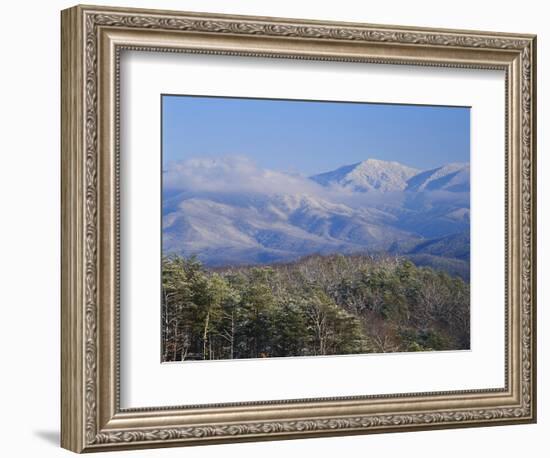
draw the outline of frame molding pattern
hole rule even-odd
[[[535,38],[531,36],[501,35],[478,32],[424,30],[409,28],[348,24],[336,24],[248,17],[237,17],[136,10],[123,10],[89,7],[75,7],[66,11],[65,21],[80,24],[84,41],[83,57],[84,75],[84,189],[84,317],[80,325],[83,329],[84,344],[82,421],[85,433],[79,446],[71,445],[67,438],[63,445],[76,451],[105,450],[123,444],[161,446],[170,443],[202,443],[209,438],[241,440],[347,434],[381,430],[423,429],[427,426],[446,427],[517,422],[532,422],[535,418],[535,326],[535,214],[534,112],[535,98]],[[521,156],[521,207],[521,266],[521,312],[520,329],[521,349],[520,394],[519,405],[512,407],[446,409],[438,412],[379,414],[311,419],[295,419],[276,421],[255,421],[159,428],[119,429],[104,429],[100,424],[98,410],[100,388],[98,384],[98,285],[99,277],[98,254],[98,137],[99,133],[98,88],[99,39],[102,28],[114,28],[282,38],[316,41],[378,43],[446,48],[460,48],[504,51],[516,53],[520,58],[521,124],[520,142]],[[401,59],[373,58],[350,59],[331,56],[283,55],[277,52],[256,53],[213,51],[217,54],[230,54],[336,60],[355,60],[376,62],[506,69],[501,65],[483,63],[467,65],[444,61],[416,60],[411,62]],[[148,50],[190,52],[184,49],[152,47]]]
[[[97,183],[97,139],[98,133],[97,114],[97,50],[96,25],[92,15],[87,15],[86,20],[86,81],[85,85],[86,127],[85,149],[86,153],[86,177],[85,181],[86,191],[85,205],[86,211],[86,223],[85,250],[86,268],[85,309],[86,313],[85,348],[85,368],[86,392],[85,396],[86,426],[86,436],[88,444],[93,444],[96,440],[97,428],[96,424],[97,364],[97,241],[97,204],[98,200]]]
[[[99,444],[160,441],[168,441],[182,439],[198,439],[211,437],[252,436],[271,434],[337,431],[342,433],[360,430],[374,430],[386,427],[392,427],[438,425],[443,425],[448,422],[483,422],[492,420],[515,419],[521,418],[529,414],[529,405],[524,405],[520,408],[508,409],[473,410],[439,412],[435,413],[402,415],[372,415],[368,416],[296,421],[262,422],[256,422],[215,426],[205,426],[159,429],[152,429],[128,431],[116,431],[104,433],[98,433],[93,442]]]

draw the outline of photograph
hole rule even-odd
[[[470,349],[470,107],[372,103],[349,101],[270,99],[197,95],[161,94],[162,220],[161,362],[319,356]]]

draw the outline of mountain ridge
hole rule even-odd
[[[469,164],[454,163],[424,171],[393,162],[370,159],[307,178],[286,175],[282,173],[255,168],[240,159],[235,166],[229,160],[219,161],[220,167],[209,161],[203,169],[200,160],[188,165],[179,165],[174,169],[187,175],[173,175],[163,191],[163,252],[196,256],[208,266],[244,265],[291,261],[310,254],[321,254],[371,252],[407,253],[427,263],[443,257],[454,260],[455,255],[445,249],[445,237],[469,229]],[[469,237],[454,239],[457,262],[465,263],[464,253],[469,252]],[[238,167],[244,168],[247,174],[238,174]],[[207,183],[202,189],[195,184]]]
[[[379,191],[383,192],[392,191],[401,191],[405,189],[408,179],[417,174],[419,170],[399,163],[394,161],[385,161],[371,158],[354,164],[343,166],[335,170],[312,176],[309,178],[320,184],[325,185],[338,184],[346,188],[350,188],[355,191]]]
[[[457,162],[426,170],[417,169],[394,161],[387,161],[371,158],[360,162],[340,167],[334,170],[310,176],[310,179],[324,186],[332,186],[336,185],[356,191],[365,192],[373,191],[384,192],[401,191],[446,190],[459,192],[469,190],[469,163],[463,163]]]

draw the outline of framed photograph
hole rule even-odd
[[[62,447],[79,452],[536,422],[536,289],[535,36],[529,35],[83,6],[62,11]]]

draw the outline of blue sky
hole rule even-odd
[[[463,107],[449,107],[332,102],[321,102],[186,96],[162,96],[163,119],[162,134],[164,166],[171,162],[200,157],[246,156],[251,158],[262,168],[312,175],[371,158],[400,162],[421,169],[428,169],[452,162],[470,162],[470,109]]]

